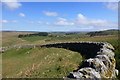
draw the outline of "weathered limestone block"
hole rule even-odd
[[[82,68],[76,72],[71,72],[69,76],[69,77],[74,78],[82,78],[80,79],[86,78],[93,79],[94,78],[96,80],[97,78],[101,78],[100,74],[93,69],[94,68],[87,67],[86,68]]]
[[[103,43],[103,47],[105,47],[111,50],[114,50],[114,48],[111,44],[106,42],[107,43]]]
[[[109,57],[114,57],[115,55],[113,51],[105,47],[104,47],[101,49],[100,50],[97,54],[103,54],[104,56],[104,54],[108,56]]]

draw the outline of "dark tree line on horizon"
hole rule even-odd
[[[19,33],[18,38],[26,37],[37,36],[48,36],[48,33],[46,32],[38,32],[40,33],[28,34],[20,34]]]

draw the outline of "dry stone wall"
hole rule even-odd
[[[62,48],[68,49],[74,51],[80,52],[82,56],[84,56],[86,58],[82,63],[80,67],[76,70],[75,69],[72,73],[71,71],[70,74],[66,77],[64,78],[67,79],[72,79],[70,78],[75,79],[73,78],[78,79],[90,79],[94,80],[109,79],[116,79],[117,74],[118,76],[118,71],[119,70],[115,69],[116,63],[114,56],[115,56],[114,51],[114,49],[112,45],[106,42],[70,42],[66,43],[60,43],[50,44],[40,46],[42,47],[49,47],[47,48],[51,47]]]

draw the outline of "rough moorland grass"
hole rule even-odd
[[[54,78],[63,77],[67,75],[68,75],[69,72],[74,70],[78,67],[82,60],[82,58],[80,54],[76,52],[74,52],[67,50],[59,48],[60,49],[54,48],[37,48],[29,49],[31,48],[28,48],[24,49],[13,49],[6,51],[3,55],[3,77],[40,77],[45,78],[43,77],[50,78]]]

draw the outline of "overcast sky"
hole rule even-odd
[[[118,7],[117,3],[113,2],[109,3],[99,2],[13,2],[15,3],[9,2],[5,2],[1,4],[0,5],[2,5],[2,18],[0,21],[1,24],[3,24],[2,26],[2,30],[8,30],[27,31],[48,31],[46,32],[53,31],[93,31],[100,30],[113,29],[117,29],[118,27],[118,10],[117,12]]]

